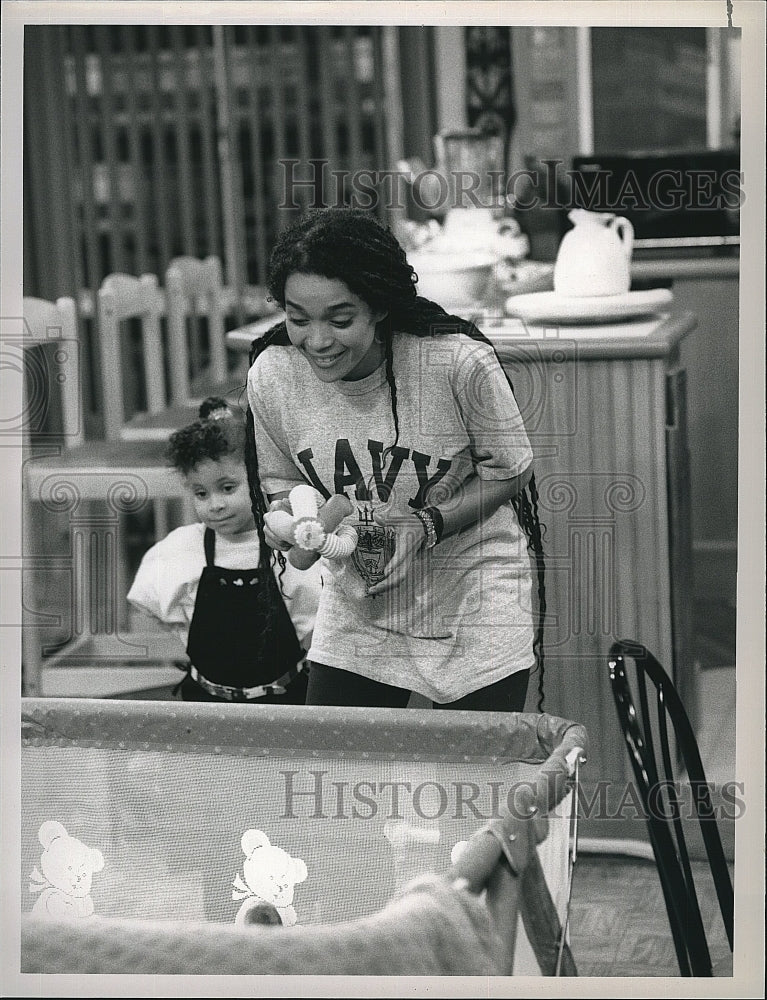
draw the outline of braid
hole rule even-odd
[[[390,453],[397,443],[399,439],[399,421],[397,407],[397,391],[393,368],[393,349],[391,336],[387,336],[384,341],[385,351],[385,365],[386,377],[390,390],[391,402],[395,433],[394,441],[384,454]]]
[[[533,550],[536,566],[538,604],[538,615],[533,646],[538,672],[538,711],[543,713],[544,697],[544,623],[546,611],[545,578],[545,566],[543,544],[544,531],[540,523],[538,513],[538,494],[535,478],[533,474],[526,488],[512,499],[512,504],[528,539],[528,547]]]
[[[266,542],[263,524],[263,518],[267,510],[266,502],[260,481],[256,444],[254,418],[249,404],[246,413],[246,434],[245,460],[251,503],[251,508],[258,533],[260,548],[259,567],[269,567],[271,562],[275,559],[280,568],[279,577],[279,584],[282,591],[283,576],[286,569],[286,559],[281,551],[273,552]],[[280,323],[261,338],[252,342],[249,354],[249,363],[251,367],[255,359],[270,344],[282,342],[282,335],[287,343],[288,341],[285,324]]]
[[[266,565],[271,551],[266,543],[263,526],[263,517],[266,512],[266,505],[260,486],[260,481],[258,471],[258,462],[255,444],[255,432],[253,415],[249,407],[246,416],[246,444],[245,457],[252,511],[258,533],[261,554],[259,562],[260,566]]]

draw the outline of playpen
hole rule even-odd
[[[21,973],[476,975],[576,975],[566,936],[579,765],[585,758],[587,733],[575,723],[548,715],[377,709],[308,708],[77,699],[22,699],[21,831],[22,893]]]

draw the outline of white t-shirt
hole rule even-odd
[[[268,494],[280,493],[305,480],[327,495],[345,493],[357,508],[347,520],[363,533],[374,509],[388,504],[394,510],[411,511],[425,499],[446,509],[468,479],[496,481],[516,477],[532,463],[532,452],[514,396],[491,346],[462,335],[423,338],[395,333],[393,347],[399,434],[393,453],[383,456],[395,439],[391,397],[383,365],[363,380],[321,383],[303,356],[292,346],[270,346],[256,360],[248,376],[248,397],[254,417],[261,485]],[[444,539],[434,549],[419,551],[404,586],[373,598],[365,596],[364,550],[345,562],[325,561],[332,574],[323,588],[309,659],[419,693],[439,703],[452,701],[534,664],[530,560],[526,539],[511,503],[504,504],[485,520]]]
[[[205,564],[204,541],[205,526],[200,522],[176,528],[145,553],[127,596],[130,603],[170,626],[178,635],[185,651],[195,605],[198,584]],[[284,600],[303,649],[309,649],[322,584],[320,563],[305,572],[299,571],[287,563],[281,582]],[[254,569],[259,563],[259,542],[256,529],[229,537],[216,534],[215,549],[215,564],[226,569]],[[280,580],[279,567],[275,567],[275,577]]]

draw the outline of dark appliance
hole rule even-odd
[[[574,156],[570,181],[572,206],[600,212],[613,212],[628,218],[635,227],[635,250],[662,248],[727,248],[739,246],[739,211],[743,198],[743,180],[740,170],[740,153],[738,149],[676,152]]]

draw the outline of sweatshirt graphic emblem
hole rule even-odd
[[[372,506],[362,505],[357,509],[358,522],[355,526],[358,536],[358,543],[351,557],[354,566],[368,587],[382,580],[385,566],[394,554],[394,531],[390,528],[386,528],[375,523],[372,514]]]

